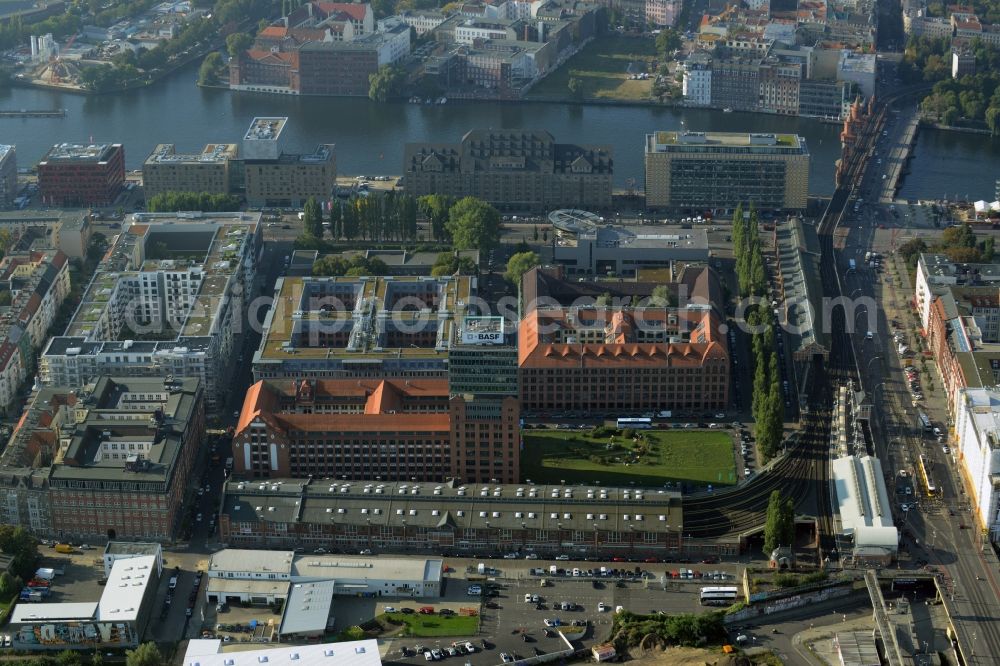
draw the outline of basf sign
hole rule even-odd
[[[503,317],[483,317],[465,317],[463,321],[461,338],[463,344],[504,344],[504,322]]]

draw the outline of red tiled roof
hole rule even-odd
[[[313,5],[324,13],[325,15],[330,16],[336,14],[345,14],[354,20],[359,21],[363,21],[367,12],[368,4],[346,3],[314,2]]]

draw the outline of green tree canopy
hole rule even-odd
[[[527,252],[523,252],[512,255],[508,261],[506,271],[504,276],[507,280],[516,285],[520,285],[522,276],[531,269],[540,264],[540,259],[537,253],[531,251]]]
[[[489,204],[474,197],[465,197],[450,207],[448,220],[446,226],[456,249],[468,249],[477,248],[482,251],[487,251],[497,246],[500,238],[500,216],[497,210]]]
[[[126,651],[126,666],[165,666],[165,661],[157,645],[153,642],[141,643],[136,649]]]
[[[305,203],[303,210],[303,227],[306,234],[318,238],[322,238],[324,230],[323,225],[323,212],[321,206],[314,197],[310,197]]]
[[[215,85],[219,83],[220,73],[223,68],[223,64],[222,55],[217,51],[213,51],[207,55],[199,69],[198,83],[202,85]]]
[[[369,76],[370,87],[369,92],[369,98],[374,101],[385,102],[400,95],[405,83],[405,72],[399,67],[392,65],[382,65],[377,71]]]
[[[250,48],[253,42],[253,37],[246,33],[242,32],[236,32],[226,36],[226,48],[228,53],[231,58],[237,58],[241,53]]]
[[[460,256],[456,253],[452,252],[441,252],[436,258],[430,274],[435,277],[453,275],[457,274],[462,275],[473,275],[478,273],[478,267],[474,261],[469,257],[465,256]]]

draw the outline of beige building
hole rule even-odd
[[[407,143],[404,154],[405,191],[415,196],[436,193],[456,197],[475,196],[499,208],[513,210],[549,210],[559,208],[610,209],[613,177],[612,147],[603,145],[557,144],[549,132],[512,130],[472,130],[456,144]]]
[[[645,190],[647,207],[654,209],[730,209],[752,203],[759,209],[801,210],[807,207],[809,168],[809,152],[804,138],[790,134],[772,134],[662,131],[646,135],[645,160]]]
[[[166,192],[206,192],[216,194],[225,194],[236,190],[236,170],[234,163],[238,156],[238,144],[209,144],[199,153],[178,153],[174,144],[159,144],[143,163],[143,177],[144,191],[147,198]]]
[[[336,187],[336,158],[333,144],[320,144],[312,154],[294,154],[282,153],[276,160],[245,160],[244,165],[247,204],[253,207],[301,207],[311,197],[321,200],[332,198]]]

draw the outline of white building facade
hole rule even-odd
[[[972,500],[978,527],[987,532],[992,541],[1000,541],[1000,391],[993,389],[964,389],[957,392],[955,400],[955,416],[954,445],[958,453],[960,474]]]

